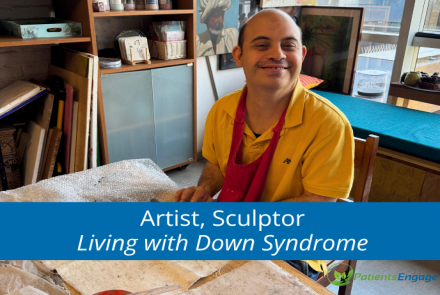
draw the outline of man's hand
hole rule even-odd
[[[207,191],[202,187],[200,186],[196,187],[194,186],[188,188],[179,190],[175,195],[175,201],[178,202],[214,202],[214,201]]]

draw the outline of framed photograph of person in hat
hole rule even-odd
[[[199,57],[231,53],[233,48],[237,45],[238,39],[238,34],[239,22],[238,20],[239,0],[197,0],[197,35],[196,40],[197,56]]]

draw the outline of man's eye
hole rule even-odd
[[[284,47],[289,48],[296,48],[297,47],[296,44],[285,44]]]

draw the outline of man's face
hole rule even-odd
[[[288,16],[273,12],[255,16],[247,25],[244,35],[243,48],[236,46],[233,51],[234,57],[238,66],[242,66],[245,74],[248,85],[256,85],[271,88],[275,90],[286,87],[293,88],[301,70],[301,66],[307,50],[302,46],[300,38],[300,32],[298,28]]]
[[[207,25],[210,32],[214,34],[219,34],[223,27],[224,17],[225,12],[221,10],[214,10],[212,14],[208,17],[208,20]]]

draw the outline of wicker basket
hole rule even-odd
[[[187,40],[179,41],[174,41],[166,42],[154,41],[148,40],[150,53],[152,58],[167,60],[178,59],[187,57],[186,50],[186,46]]]

